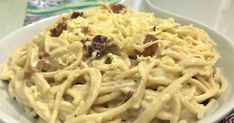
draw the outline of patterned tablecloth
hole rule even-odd
[[[222,120],[218,123],[234,123],[234,110]]]
[[[68,11],[72,9],[77,9],[75,10],[83,9],[89,7],[99,6],[102,0],[52,0],[54,1],[48,0],[28,0],[27,6],[27,10],[25,22],[25,25],[29,24],[33,22],[41,19],[44,18],[62,13],[66,11]],[[107,2],[111,4],[120,2],[122,0],[105,0],[105,2]]]
[[[82,9],[88,7],[96,6],[99,5],[98,0],[55,0],[52,2],[48,2],[51,0],[28,0],[27,8],[27,12],[25,22],[24,24],[26,25],[43,18],[61,13],[70,9]],[[234,110],[222,120],[218,123],[234,123]],[[122,1],[120,0],[106,0],[107,2],[112,3],[116,3]]]

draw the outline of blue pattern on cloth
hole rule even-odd
[[[36,9],[47,9],[51,7],[59,6],[70,3],[77,2],[83,2],[86,0],[53,0],[55,1],[47,0],[29,0],[28,3],[28,7],[31,8],[29,7]]]
[[[219,122],[220,123],[234,123],[234,109],[232,112]]]
[[[28,0],[27,3],[27,11],[24,25],[26,25],[44,18],[51,16],[60,14],[66,12],[70,10],[78,10],[86,8],[91,7],[97,6],[104,2],[106,3],[113,4],[120,2],[122,0]]]

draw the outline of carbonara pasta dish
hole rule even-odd
[[[18,49],[10,56],[1,73],[1,79],[9,82],[9,95],[22,105],[26,112],[41,122],[56,123],[163,123],[186,123],[196,121],[205,117],[217,102],[217,98],[227,89],[227,82],[219,69],[215,65],[220,56],[215,49],[216,45],[206,32],[192,25],[183,26],[175,22],[172,18],[166,19],[162,19],[155,17],[152,13],[138,12],[130,9],[120,4],[115,5],[107,5],[78,12],[71,12],[57,21],[45,30],[41,32],[30,41]]]

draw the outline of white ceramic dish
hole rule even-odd
[[[234,80],[234,69],[232,68],[234,65],[234,43],[229,40],[223,36],[212,30],[198,23],[182,17],[176,16],[168,12],[163,11],[159,10],[153,6],[151,6],[150,1],[145,2],[147,3],[141,5],[143,6],[139,9],[146,9],[151,12],[155,12],[157,17],[165,18],[170,17],[175,18],[177,22],[181,23],[182,25],[187,24],[193,24],[205,30],[215,41],[218,45],[218,50],[222,57],[219,62],[218,65],[222,70],[225,76],[229,82],[229,87],[227,92],[219,98],[220,106],[215,112],[207,116],[203,119],[197,122],[202,123],[211,123],[219,121],[222,117],[232,110],[234,106],[234,95],[232,95],[234,86],[234,82],[230,80]],[[6,61],[9,54],[13,52],[17,48],[21,46],[24,42],[29,41],[39,32],[41,31],[50,24],[58,18],[58,16],[54,16],[56,17],[51,17],[32,24],[24,27],[18,30],[7,36],[0,41],[0,67]],[[7,90],[7,86],[4,82],[0,82],[0,121],[14,123],[19,123],[17,122],[25,123],[29,123],[33,121],[27,117],[24,112],[16,102],[8,97]]]

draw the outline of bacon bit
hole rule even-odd
[[[52,37],[56,37],[60,36],[60,34],[64,31],[62,30],[66,30],[67,26],[68,25],[64,22],[60,23],[54,28],[55,29],[50,30],[51,34],[50,36]]]
[[[145,49],[142,53],[143,56],[151,56],[156,52],[158,45],[159,44],[154,44],[146,48]],[[152,42],[153,41],[157,40],[157,39],[154,35],[150,34],[147,34],[145,37],[144,43]]]
[[[124,102],[126,102],[131,98],[134,93],[132,90],[129,90],[125,96],[124,98]]]
[[[138,56],[143,56],[145,56],[143,57],[152,56],[154,53],[155,55],[156,49],[157,51],[158,44],[156,44],[158,43],[154,44],[146,48],[145,48],[143,52],[138,52],[140,51],[135,50],[135,54],[132,54],[128,57],[131,59],[136,59],[138,54]],[[147,34],[145,37],[144,42],[144,44],[150,42],[157,40],[158,40],[155,36],[151,34]]]
[[[36,69],[40,71],[44,72],[48,71],[51,67],[50,60],[48,58],[44,58],[40,60],[39,60],[36,66]]]
[[[126,7],[124,5],[120,4],[115,4],[117,5],[110,5],[110,7],[112,11],[112,12],[117,14],[122,12]]]
[[[90,33],[89,28],[88,26],[84,26],[81,28],[81,32],[85,34],[85,35],[89,33]]]
[[[107,53],[111,50],[115,48],[116,46],[113,42],[109,41],[107,37],[100,35],[95,36],[92,40],[92,45],[88,47],[88,51],[90,56],[91,56],[92,52],[96,51],[97,53],[96,57],[99,58],[106,54]]]
[[[84,13],[82,12],[73,12],[71,16],[72,19],[79,17],[84,17]]]
[[[157,39],[154,35],[150,34],[148,34],[145,36],[144,43],[146,43],[151,42],[157,40]]]
[[[37,72],[38,72],[38,70],[34,68],[30,68],[24,72],[24,75],[25,79],[31,79],[32,76]]]
[[[139,54],[145,56],[143,57],[151,56],[156,52],[158,45],[159,44],[154,44],[146,48],[145,49],[142,53]],[[157,40],[157,39],[154,35],[150,34],[148,34],[145,36],[144,43],[146,43],[151,42]]]

